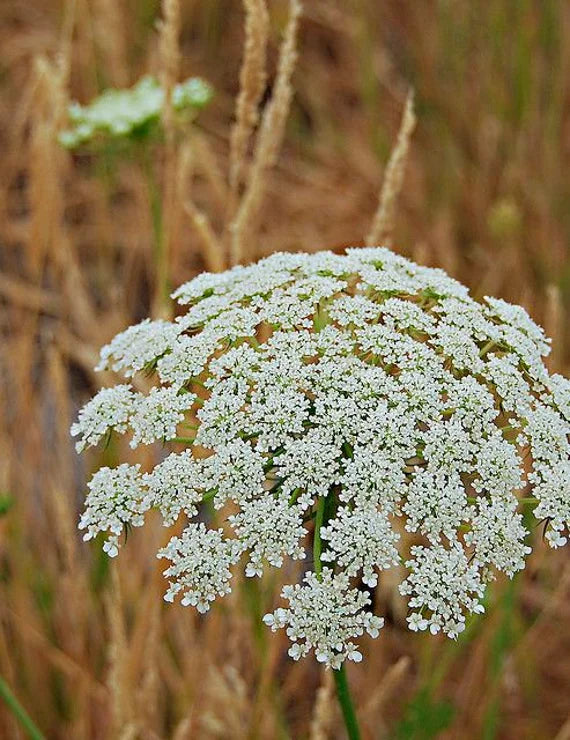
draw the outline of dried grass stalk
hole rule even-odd
[[[379,714],[387,703],[401,687],[408,675],[411,667],[411,659],[407,656],[402,656],[399,660],[388,668],[376,689],[369,699],[364,709],[363,713],[374,718],[376,724],[380,721]]]
[[[150,601],[147,606],[148,618],[145,622],[146,630],[146,637],[145,644],[142,650],[142,678],[138,697],[139,709],[138,713],[145,731],[150,734],[155,731],[158,724],[158,699],[160,688],[158,665],[161,619],[160,605],[155,588],[149,588]]]
[[[173,135],[173,112],[171,102],[171,93],[177,81],[180,67],[180,51],[179,46],[180,24],[180,0],[162,0],[162,12],[163,18],[159,27],[160,80],[165,93],[163,103],[162,118],[167,138]]]
[[[244,6],[246,11],[244,56],[240,73],[240,91],[236,101],[236,120],[231,133],[230,166],[230,189],[233,203],[235,203],[244,168],[249,138],[258,122],[258,109],[266,83],[266,53],[269,25],[269,18],[265,0],[244,0]]]
[[[29,146],[30,182],[29,187],[30,209],[31,213],[29,248],[26,253],[28,260],[28,268],[33,280],[39,280],[48,249],[57,243],[63,208],[60,173],[62,158],[61,153],[56,141],[57,130],[65,115],[67,100],[64,86],[65,82],[65,72],[57,65],[53,64],[44,57],[38,57],[34,60],[35,92],[35,101]]]
[[[380,194],[378,207],[373,220],[371,228],[366,238],[366,244],[370,246],[382,244],[389,244],[394,225],[395,210],[396,202],[402,187],[404,173],[409,147],[411,135],[416,123],[413,102],[414,97],[413,90],[410,90],[406,102],[396,144],[391,154],[386,170]]]
[[[179,199],[186,214],[192,223],[200,240],[201,252],[208,271],[217,272],[224,270],[226,266],[224,256],[224,250],[206,214],[197,207],[188,191],[189,181],[191,176],[193,161],[191,145],[183,146],[179,161],[179,165],[177,183]]]
[[[225,208],[228,202],[228,188],[225,174],[220,167],[215,153],[207,138],[196,129],[192,130],[192,143],[196,161],[196,168],[205,178],[209,184],[216,200],[217,204]]]
[[[177,81],[180,67],[179,35],[180,31],[180,0],[163,0],[162,5],[163,20],[160,25],[159,49],[160,53],[160,78],[164,94],[161,116],[166,138],[163,177],[162,223],[162,231],[157,246],[155,292],[153,310],[155,315],[168,316],[167,299],[167,288],[172,249],[174,228],[177,213],[176,192],[176,156],[177,152],[174,113],[172,106],[172,91]]]
[[[124,10],[122,0],[95,0],[94,7],[96,39],[102,53],[104,60],[106,72],[112,85],[119,87],[124,87],[128,85],[129,81],[128,67],[126,57],[125,29]]]
[[[271,100],[264,111],[256,143],[253,162],[248,181],[248,185],[235,218],[230,225],[230,258],[233,265],[248,259],[246,244],[253,231],[259,212],[267,180],[267,172],[274,164],[281,146],[293,91],[291,79],[297,56],[297,29],[302,7],[300,0],[290,0],[290,8],[289,19],[280,51],[277,75]]]
[[[555,740],[570,740],[570,715],[555,737]]]
[[[548,335],[553,341],[552,350],[548,360],[550,369],[560,371],[564,355],[564,347],[563,343],[564,333],[564,309],[560,290],[557,285],[552,284],[547,287],[547,292],[545,328]]]
[[[322,684],[317,691],[310,731],[310,740],[327,740],[331,729],[336,710],[332,672],[328,670],[324,672]]]
[[[107,607],[107,614],[110,630],[110,669],[108,679],[108,685],[111,693],[113,706],[113,723],[116,737],[128,736],[134,723],[134,709],[130,673],[129,652],[123,613],[123,602],[121,585],[118,570],[116,566],[111,569],[112,577],[112,589],[106,603]]]

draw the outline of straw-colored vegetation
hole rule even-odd
[[[31,720],[48,738],[341,738],[344,732],[329,680],[312,660],[294,664],[286,657],[286,637],[269,637],[258,623],[279,590],[277,579],[239,580],[232,594],[204,619],[190,609],[161,603],[164,582],[152,555],[166,540],[158,521],[135,533],[118,562],[110,563],[98,545],[82,545],[76,526],[89,470],[121,459],[120,443],[79,461],[68,433],[77,409],[106,377],[94,374],[98,348],[119,330],[149,314],[167,314],[166,291],[204,269],[216,270],[280,250],[338,248],[380,238],[419,262],[443,267],[479,295],[492,294],[523,304],[556,340],[550,368],[569,373],[570,231],[570,5],[558,0],[442,0],[435,2],[310,0],[232,1],[159,0],[4,0],[0,5],[0,324],[0,737],[25,738]],[[367,667],[351,666],[350,675],[364,731],[371,738],[570,738],[570,568],[567,552],[545,552],[540,529],[532,532],[534,550],[526,570],[512,582],[497,581],[490,593],[488,618],[472,623],[458,641],[421,639],[406,630],[401,598],[387,577],[375,595],[391,618],[379,641],[364,641]],[[190,124],[179,126],[166,96],[162,114],[163,140],[125,151],[69,154],[57,142],[70,98],[86,103],[107,86],[129,86],[149,71],[168,89],[193,74],[215,85],[216,99]]]

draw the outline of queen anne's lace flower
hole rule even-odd
[[[302,509],[298,504],[290,505],[287,500],[267,496],[263,498],[243,503],[241,512],[228,518],[242,543],[250,552],[250,560],[245,569],[246,576],[261,576],[263,572],[263,560],[276,567],[281,567],[283,563],[283,556],[288,555],[294,559],[302,559],[306,554],[300,543],[307,533],[302,524]]]
[[[179,395],[176,388],[159,388],[153,387],[147,396],[142,395],[137,399],[134,412],[130,421],[133,431],[133,437],[131,441],[131,447],[136,448],[140,443],[149,444],[157,440],[170,440],[176,436],[177,425],[184,420],[184,411],[193,405],[193,398],[185,395]]]
[[[190,449],[180,453],[172,453],[149,473],[143,474],[142,479],[146,494],[146,508],[156,507],[160,510],[165,526],[173,525],[182,511],[190,518],[198,513],[198,505],[203,499],[206,476],[204,475],[205,460],[195,460]]]
[[[140,323],[131,327],[120,333],[107,345],[101,351],[100,361],[95,370],[111,369],[118,372],[122,371],[126,377],[130,377],[155,361],[168,350],[175,346],[179,333],[179,327],[163,320],[155,321],[146,319]]]
[[[336,563],[344,569],[349,576],[355,576],[362,571],[362,580],[367,586],[376,587],[378,580],[377,570],[383,570],[389,568],[399,562],[399,554],[395,544],[400,539],[399,534],[394,531],[385,513],[376,506],[370,504],[352,509],[344,507],[340,509],[328,527],[323,527],[321,531],[322,538],[328,541],[328,550],[321,556],[324,561]]]
[[[98,444],[100,440],[112,430],[119,433],[124,433],[127,429],[127,423],[134,412],[134,401],[135,397],[129,385],[118,385],[111,388],[104,388],[98,392],[96,396],[80,410],[78,421],[71,426],[71,435],[82,437],[76,443],[76,452],[82,452],[85,447]]]
[[[229,583],[231,576],[230,566],[236,562],[240,553],[239,543],[235,540],[224,540],[222,529],[207,529],[203,523],[190,523],[179,537],[173,537],[165,548],[159,550],[158,557],[169,559],[173,563],[164,571],[164,575],[171,580],[169,588],[165,596],[166,601],[173,601],[176,595],[182,593],[182,604],[195,606],[199,612],[203,613],[209,610],[211,602],[217,597],[227,595],[231,590]]]
[[[335,576],[330,568],[324,568],[319,578],[315,573],[309,572],[304,577],[305,586],[299,584],[284,586],[281,596],[289,602],[289,609],[280,608],[264,617],[264,621],[273,631],[285,627],[293,644],[288,654],[296,660],[306,655],[313,649],[318,661],[338,669],[345,657],[359,663],[363,658],[352,639],[361,635],[366,631],[373,637],[377,636],[384,623],[383,619],[373,615],[364,608],[370,604],[370,598],[367,592],[350,587],[348,575],[341,573]]]
[[[499,570],[510,576],[522,568],[530,550],[517,496],[529,497],[551,547],[566,543],[570,518],[570,382],[558,375],[549,376],[542,362],[550,343],[523,309],[489,297],[482,306],[443,271],[421,267],[383,248],[348,249],[347,254],[277,254],[248,267],[238,267],[218,275],[199,275],[173,294],[186,310],[172,322],[147,320],[119,334],[102,352],[100,367],[157,381],[146,395],[123,385],[105,389],[84,407],[72,429],[79,450],[131,430],[131,445],[172,442],[180,446],[145,474],[135,464],[101,469],[92,478],[81,523],[88,539],[103,532],[106,552],[116,555],[124,527],[140,526],[148,509],[157,508],[167,526],[182,515],[192,521],[158,553],[172,563],[165,572],[170,584],[166,598],[207,610],[214,599],[229,592],[232,569],[242,557],[247,576],[261,575],[268,566],[281,567],[287,557],[312,564],[302,582],[283,587],[284,605],[263,619],[274,630],[285,628],[293,644],[289,653],[296,659],[314,650],[317,659],[337,669],[345,659],[361,660],[356,641],[364,632],[376,637],[383,621],[370,612],[370,596],[357,585],[375,586],[383,570],[404,564],[407,571],[399,589],[409,602],[408,628],[458,636],[469,614],[481,612],[485,586]],[[210,520],[219,521],[221,529],[209,528]],[[202,503],[212,501],[215,514]]]
[[[117,556],[119,548],[119,538],[126,526],[142,526],[147,507],[139,473],[140,466],[123,464],[114,469],[103,467],[96,472],[88,484],[89,492],[85,501],[86,508],[80,519],[79,528],[88,530],[82,538],[87,541],[104,531],[108,536],[103,548],[111,557]]]

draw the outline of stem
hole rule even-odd
[[[480,351],[480,357],[484,357],[490,349],[492,349],[495,345],[495,341],[491,340],[492,341],[487,342],[484,346]]]
[[[336,670],[332,669],[335,681],[337,697],[341,708],[349,740],[360,740],[361,736],[355,711],[351,696],[344,665],[342,665],[340,669]]]
[[[0,696],[4,701],[11,712],[19,722],[31,740],[44,740],[44,736],[40,731],[11,691],[5,682],[0,676]]]
[[[333,669],[333,673],[335,681],[337,696],[342,712],[349,740],[360,740],[360,733],[358,723],[351,696],[344,665],[337,669]],[[320,496],[317,505],[313,543],[314,568],[317,578],[321,579],[322,570],[321,553],[322,546],[320,529],[325,522],[325,514],[327,499],[329,497]]]
[[[320,530],[323,524],[324,518],[326,499],[324,496],[320,496],[318,501],[317,508],[314,532],[313,545],[314,568],[317,576],[321,581],[322,566],[321,559],[321,545],[322,547]]]

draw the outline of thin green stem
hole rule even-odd
[[[539,499],[535,497],[523,497],[518,500],[519,504],[528,505],[536,505],[539,503]],[[483,497],[468,497],[467,500],[470,505],[476,503]]]
[[[321,554],[322,548],[321,533],[320,531],[324,521],[326,499],[324,496],[320,496],[318,500],[314,531],[313,546],[314,567],[317,577],[321,580],[322,569]]]
[[[4,680],[0,676],[0,696],[4,701],[8,708],[18,721],[31,740],[45,740],[44,736],[40,731],[16,698]]]
[[[351,696],[344,665],[339,669],[333,670],[336,686],[337,696],[342,712],[349,740],[360,740],[360,733],[358,723]],[[314,571],[320,581],[322,577],[322,567],[321,554],[322,550],[321,529],[326,522],[325,517],[329,497],[321,496],[318,500],[315,518],[315,524],[313,540]]]
[[[294,505],[303,489],[302,488],[298,488],[293,491],[293,492],[290,497],[288,503],[289,507]]]
[[[353,703],[351,696],[344,665],[339,669],[333,671],[335,681],[337,697],[341,708],[349,740],[360,740],[361,736]]]
[[[488,341],[483,347],[480,351],[480,357],[484,357],[495,345],[495,341]]]

